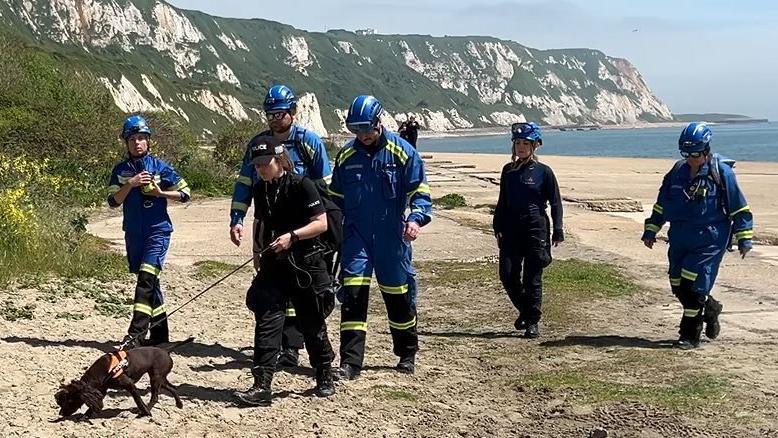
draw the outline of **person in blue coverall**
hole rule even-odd
[[[128,150],[128,157],[114,167],[110,175],[108,203],[111,208],[123,207],[123,223],[129,271],[137,275],[132,318],[128,332],[122,343],[129,349],[139,344],[152,345],[169,342],[169,334],[164,301],[159,279],[168,248],[173,227],[167,212],[168,200],[186,203],[190,198],[190,190],[186,182],[170,164],[150,154],[150,138],[152,132],[144,118],[138,114],[125,119],[121,135]],[[151,328],[148,341],[145,337],[150,325],[158,322],[156,326]]]
[[[380,116],[383,111],[381,103],[374,96],[360,95],[351,104],[346,119],[346,127],[357,136],[342,148],[337,157],[329,190],[331,197],[343,210],[344,217],[341,273],[342,281],[339,297],[341,302],[341,340],[340,347],[341,365],[336,371],[336,378],[349,380],[358,377],[362,369],[366,339],[369,287],[374,270],[386,306],[395,354],[400,358],[396,369],[405,373],[413,373],[418,345],[416,307],[416,285],[411,260],[411,242],[417,238],[422,227],[431,221],[431,198],[421,157],[412,146],[393,132],[388,131],[380,124]]]
[[[519,313],[514,325],[517,330],[523,330],[526,338],[537,338],[540,334],[538,326],[541,316],[543,269],[551,263],[551,243],[556,246],[564,240],[562,202],[556,178],[551,168],[537,160],[536,150],[542,143],[542,134],[539,126],[532,123],[514,123],[511,128],[512,152],[511,162],[505,165],[501,175],[498,202],[494,212],[493,227],[499,248],[499,271],[501,281],[511,301]],[[550,205],[553,228],[546,213],[546,205]]]
[[[260,180],[251,161],[249,146],[255,139],[271,135],[277,140],[283,143],[293,163],[292,173],[310,178],[324,191],[331,178],[331,169],[328,155],[321,139],[315,132],[294,124],[294,117],[297,111],[297,100],[292,90],[284,85],[275,85],[267,91],[263,104],[263,108],[268,121],[269,129],[258,134],[248,142],[237,180],[233,192],[230,213],[230,236],[233,243],[239,247],[244,235],[244,218],[252,202],[252,187]],[[292,367],[298,365],[299,351],[304,345],[303,335],[298,326],[296,312],[290,301],[287,309],[282,339],[282,349],[278,359],[278,366]],[[259,268],[258,256],[266,242],[261,241],[263,223],[256,218],[256,211],[253,223],[253,249],[255,256],[255,268]],[[247,303],[252,298],[247,297]]]
[[[719,335],[720,329],[718,318],[723,306],[710,295],[723,257],[734,236],[742,258],[752,249],[753,227],[752,214],[744,196],[740,190],[733,171],[727,160],[710,152],[711,130],[705,123],[692,122],[683,130],[678,141],[680,153],[684,159],[680,161],[665,175],[651,215],[646,221],[642,241],[650,249],[656,241],[656,236],[665,222],[670,222],[668,237],[669,281],[673,292],[683,306],[683,315],[680,323],[679,338],[674,346],[684,349],[698,348],[704,323],[706,336],[712,340]]]

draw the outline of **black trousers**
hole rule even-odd
[[[672,287],[673,292],[683,307],[683,314],[679,326],[679,338],[695,342],[699,342],[703,327],[704,317],[703,309],[708,296],[695,292],[693,282],[686,279],[682,279],[680,285]]]
[[[304,264],[298,263],[308,274],[297,271],[286,262],[269,257],[263,263],[247,294],[247,305],[255,314],[254,359],[254,367],[274,368],[281,345],[287,304],[290,300],[295,310],[299,327],[313,367],[331,363],[334,358],[334,352],[328,337],[325,319],[334,308],[334,295],[329,292],[329,277],[323,260],[314,260]]]
[[[499,273],[500,279],[513,305],[519,312],[519,317],[529,324],[537,324],[541,319],[542,291],[542,281],[543,269],[551,263],[550,238],[548,227],[548,217],[536,215],[517,222],[519,232],[504,234],[499,243]]]
[[[149,338],[152,342],[160,343],[169,341],[169,332],[163,296],[160,285],[159,278],[155,275],[145,271],[139,271],[135,290],[133,310],[133,316],[128,331],[128,335],[133,336],[143,334],[138,338],[142,339],[146,337],[146,331],[150,332]],[[153,327],[149,330],[150,324],[158,324]]]

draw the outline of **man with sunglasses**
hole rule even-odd
[[[711,130],[705,123],[693,122],[684,129],[678,141],[680,153],[684,159],[680,161],[665,176],[651,215],[645,222],[645,230],[642,237],[645,246],[651,249],[656,241],[656,235],[666,221],[671,223],[668,235],[669,278],[672,291],[683,306],[683,316],[680,323],[679,339],[674,346],[683,349],[691,349],[699,346],[703,325],[707,338],[714,339],[719,335],[720,329],[718,318],[723,306],[710,295],[720,264],[733,235],[742,258],[752,249],[753,227],[752,214],[744,196],[739,188],[733,171],[724,159],[710,151]]]
[[[411,260],[411,242],[417,239],[422,227],[431,221],[431,198],[421,157],[411,145],[393,132],[387,131],[380,123],[382,105],[374,96],[360,95],[351,103],[346,120],[347,129],[357,137],[342,148],[336,160],[329,192],[344,212],[344,237],[341,268],[342,286],[338,295],[341,302],[341,338],[340,349],[341,365],[336,372],[336,378],[347,380],[357,378],[362,369],[366,338],[369,287],[374,270],[386,306],[395,354],[400,358],[397,368],[400,372],[413,373],[418,345],[416,326],[416,287]],[[407,207],[411,212],[405,215]]]
[[[331,178],[331,170],[328,156],[322,140],[317,134],[293,123],[297,108],[297,100],[291,89],[284,85],[275,85],[268,90],[263,103],[263,108],[268,121],[269,129],[260,133],[254,137],[271,136],[284,145],[292,161],[294,174],[306,176],[320,186],[325,187]],[[258,182],[258,176],[251,160],[251,152],[249,148],[254,139],[247,143],[246,151],[236,183],[234,187],[230,212],[230,238],[236,246],[240,246],[244,233],[244,218],[252,201],[252,186]],[[279,366],[293,367],[298,365],[299,350],[303,347],[303,336],[297,326],[296,313],[290,302],[287,309],[282,341],[282,348],[278,362]],[[262,222],[255,218],[253,225],[253,248],[255,256],[260,253],[264,245],[261,241]],[[259,268],[258,260],[255,260],[255,267]]]

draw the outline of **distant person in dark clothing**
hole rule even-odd
[[[408,122],[407,121],[403,121],[399,126],[398,128],[398,132],[399,136],[407,141],[408,141],[407,130],[407,126]]]
[[[405,137],[410,144],[416,149],[418,136],[419,124],[415,119],[415,115],[411,115],[405,126]]]
[[[535,151],[542,143],[540,128],[534,123],[514,123],[512,127],[512,160],[502,170],[499,196],[494,215],[493,226],[499,249],[500,278],[512,302],[520,313],[514,325],[517,330],[525,330],[524,337],[535,338],[539,336],[538,324],[541,318],[542,284],[543,269],[551,263],[551,245],[556,246],[564,240],[562,222],[563,210],[557,181],[550,167],[538,161]],[[547,204],[551,207],[553,226],[546,213]]]

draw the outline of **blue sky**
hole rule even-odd
[[[485,35],[512,40],[536,48],[559,48],[584,47],[600,49],[609,55],[627,58],[636,65],[651,88],[676,112],[732,112],[778,120],[778,2],[749,0],[734,1],[714,0],[662,0],[646,1],[568,0],[554,1],[532,0],[417,0],[412,2],[394,1],[313,0],[254,1],[248,0],[169,0],[176,6],[226,17],[261,18],[278,21],[313,32],[337,28],[349,29],[373,28],[382,33],[449,35]]]

